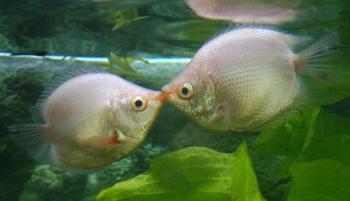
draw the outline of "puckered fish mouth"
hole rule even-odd
[[[153,102],[153,104],[155,104],[156,109],[152,115],[152,117],[150,121],[149,120],[149,125],[146,126],[151,127],[153,123],[154,123],[158,116],[165,102],[166,98],[164,93],[159,91],[158,91],[153,92],[153,93],[146,96],[146,99]],[[147,130],[149,129],[148,127]]]
[[[157,92],[159,91],[146,95],[148,96],[144,97],[148,100],[153,100],[153,101],[155,100],[160,102],[160,107],[161,107],[163,103],[164,103],[166,98],[164,93],[162,92]]]
[[[163,97],[166,101],[170,101],[171,98],[176,91],[176,88],[178,88],[173,85],[168,84],[164,86],[161,89],[161,91],[163,95]]]
[[[154,100],[158,100],[160,103],[160,108],[165,101],[166,99],[166,94],[162,92],[158,92],[160,93],[154,97]]]

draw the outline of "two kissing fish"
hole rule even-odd
[[[150,90],[129,82],[117,76],[104,72],[87,72],[79,74],[52,85],[43,95],[37,104],[43,121],[41,124],[22,124],[11,126],[10,129],[16,133],[16,141],[36,158],[64,168],[70,170],[93,170],[118,160],[129,154],[141,144],[160,110],[165,100],[169,102],[192,119],[197,123],[210,130],[232,132],[241,132],[259,129],[301,105],[313,103],[319,97],[315,97],[309,80],[322,80],[326,82],[324,74],[320,74],[324,65],[318,65],[318,59],[325,56],[336,40],[336,34],[331,34],[310,46],[299,52],[294,52],[295,47],[306,42],[306,38],[291,35],[270,29],[258,27],[240,27],[221,34],[205,44],[195,55],[185,70],[172,81],[163,87],[161,92]]]

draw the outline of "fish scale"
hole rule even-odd
[[[296,109],[300,105],[312,102],[308,98],[312,92],[307,84],[302,81],[304,76],[315,77],[312,73],[317,71],[310,69],[316,67],[307,65],[308,59],[317,60],[317,55],[326,55],[334,39],[331,35],[312,45],[299,53],[293,52],[294,46],[305,41],[306,37],[293,36],[271,29],[260,27],[249,26],[235,28],[217,36],[202,46],[197,52],[185,70],[169,83],[162,88],[169,102],[192,118],[199,124],[206,128],[213,130],[238,132],[256,130],[278,119],[290,110]],[[189,97],[183,97],[180,89],[184,87],[193,94]],[[210,102],[202,101],[207,99],[213,100]],[[295,68],[294,64],[298,64],[298,68]],[[305,71],[309,74],[301,74]],[[213,86],[208,88],[208,84]]]
[[[269,86],[264,86],[264,82],[266,77],[275,78],[273,69],[272,71],[269,67],[262,66],[258,66],[254,63],[242,65],[237,64],[239,65],[235,65],[235,70],[224,70],[215,74],[217,86],[230,93],[229,97],[234,97],[234,100],[231,102],[236,104],[232,112],[234,111],[238,114],[233,116],[237,117],[234,121],[240,120],[238,124],[239,125],[243,124],[252,126],[253,125],[259,124],[260,121],[264,121],[264,119],[261,119],[263,115],[269,116],[273,114],[279,112],[278,104],[274,104],[274,102],[269,102],[273,106],[269,107],[262,99],[261,101],[258,97],[266,94],[265,90]],[[276,108],[275,112],[270,111],[272,108]],[[275,83],[279,82],[279,79],[275,79]],[[255,95],[253,98],[250,93],[254,93]],[[281,86],[280,83],[275,86]],[[232,69],[227,67],[224,69]],[[270,84],[270,80],[266,84]],[[289,83],[285,83],[286,85],[290,85]],[[262,108],[270,108],[266,110]],[[275,97],[278,98],[284,98],[282,97]],[[248,104],[251,107],[247,107]],[[262,97],[263,100],[265,97]],[[232,128],[233,130],[236,128]]]
[[[290,21],[294,20],[296,16],[300,11],[294,9],[295,5],[300,1],[292,0],[288,2],[284,1],[280,1],[274,0],[266,2],[259,0],[185,0],[188,6],[199,16],[210,19],[223,20],[230,21],[236,23],[243,23],[248,24],[252,23],[261,24],[279,24]]]
[[[91,72],[84,70],[80,75],[76,72],[72,73],[73,77],[59,78],[60,82],[52,84],[43,94],[38,103],[40,113],[44,120],[44,124],[27,124],[13,125],[10,129],[18,135],[18,144],[24,147],[37,159],[45,158],[47,162],[61,167],[68,170],[81,171],[91,170],[99,168],[121,159],[129,154],[141,144],[155,119],[158,114],[163,102],[162,94],[159,92],[147,89],[129,82],[113,74],[95,70]],[[141,109],[135,104],[135,100],[141,101]]]

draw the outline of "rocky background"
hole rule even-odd
[[[221,25],[214,24],[208,27],[207,33],[195,34],[192,30],[191,26],[199,26],[207,22],[196,19],[194,15],[185,5],[183,1],[172,0],[168,1],[150,0],[112,1],[105,3],[93,3],[89,0],[15,0],[2,0],[0,12],[0,51],[18,52],[45,51],[51,54],[78,55],[106,55],[110,52],[126,53],[138,51],[144,51],[165,54],[189,55],[199,47],[199,43],[209,37]]]
[[[50,54],[103,56],[113,52],[120,54],[131,54],[138,51],[166,55],[182,55],[191,56],[199,47],[216,33],[221,30],[228,27],[230,23],[218,21],[211,21],[199,18],[186,6],[183,0],[113,0],[109,1],[85,0],[1,0],[0,19],[0,51],[17,52],[29,52],[44,51]],[[349,15],[349,2],[345,0],[334,0],[331,5],[327,0],[302,0],[299,7],[305,13],[299,17],[298,21],[285,24],[280,27],[284,30],[293,33],[304,34],[308,36],[317,37],[335,29],[340,30],[342,39],[349,42]],[[322,21],[322,23],[314,23]]]

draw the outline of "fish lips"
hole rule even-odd
[[[176,93],[177,89],[177,87],[172,84],[168,84],[164,86],[161,89],[162,95],[163,93],[163,97],[165,100],[169,100],[171,96],[175,93]]]
[[[155,100],[159,101],[161,105],[165,102],[166,98],[166,94],[162,93],[164,92],[159,92],[154,94],[153,94],[147,97],[148,98],[151,100]]]

